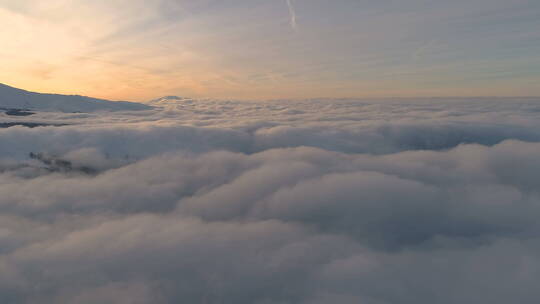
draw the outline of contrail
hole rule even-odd
[[[298,30],[297,29],[296,14],[295,9],[292,3],[292,0],[286,0],[288,7],[290,15],[290,24],[294,31]]]

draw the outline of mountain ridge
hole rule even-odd
[[[39,93],[25,90],[0,83],[0,108],[7,109],[23,109],[39,111],[68,112],[85,112],[108,111],[128,111],[147,110],[153,107],[140,103],[124,101],[113,101],[95,98],[79,95],[69,95],[46,93]]]

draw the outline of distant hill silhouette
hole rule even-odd
[[[16,88],[0,83],[0,109],[7,110],[15,109],[45,111],[68,112],[85,112],[108,111],[125,111],[144,110],[151,109],[150,106],[138,103],[121,101],[112,101],[77,95],[43,94],[24,90]]]

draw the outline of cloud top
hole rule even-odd
[[[303,303],[526,303],[536,303],[540,295],[535,288],[540,277],[540,245],[538,238],[540,147],[539,105],[537,100],[332,100],[255,102],[173,99],[149,111],[102,113],[39,113],[23,119],[71,123],[67,126],[33,128],[15,127],[0,129],[0,301],[8,303]]]

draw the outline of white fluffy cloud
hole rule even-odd
[[[180,100],[143,113],[85,114],[40,113],[21,120],[70,123],[64,127],[0,128],[0,302],[10,303],[436,303],[536,303],[540,294],[535,287],[540,277],[540,257],[539,226],[536,215],[540,212],[540,126],[538,122],[538,100],[325,101],[256,103]]]

